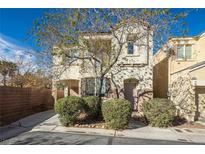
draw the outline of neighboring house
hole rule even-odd
[[[106,76],[103,86],[103,93],[104,99],[112,98],[116,98],[116,89],[118,90],[120,98],[124,98],[130,101],[134,110],[139,110],[140,104],[145,100],[152,99],[152,93],[153,89],[152,80],[153,73],[152,56],[153,45],[152,36],[152,32],[148,33],[137,41],[134,38],[137,33],[147,33],[142,29],[146,26],[139,24],[137,29],[132,31],[134,33],[124,33],[122,37],[127,41],[123,46],[123,49],[116,63],[109,72]],[[80,60],[71,64],[70,66],[66,67],[61,65],[61,61],[65,60],[61,57],[54,56],[54,73],[61,72],[61,75],[57,78],[53,79],[53,84],[59,83],[63,84],[64,90],[64,95],[89,96],[98,94],[97,89],[98,89],[99,81],[98,77],[94,72],[88,61],[84,61]],[[118,46],[117,42],[111,33],[97,33],[93,35],[99,39],[105,44],[105,48],[110,48],[110,46]],[[89,51],[83,52],[76,47],[72,47],[71,51],[74,50],[73,54],[78,54],[83,56],[89,54]],[[88,41],[90,38],[85,34],[83,34],[83,37],[87,37]],[[59,50],[59,48],[55,46],[54,50]],[[132,26],[131,24],[126,26]],[[141,42],[142,46],[139,42]]]
[[[179,113],[187,117],[187,119],[191,121],[196,120],[205,119],[205,32],[200,35],[192,37],[176,37],[170,38],[168,42],[154,55],[153,61],[154,65],[153,72],[153,83],[154,97],[165,98],[169,98],[176,104],[178,109],[179,109]]]

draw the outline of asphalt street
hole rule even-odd
[[[0,142],[1,145],[185,145],[196,144],[196,143],[185,142],[177,141],[157,140],[148,139],[132,138],[121,137],[109,136],[92,135],[84,133],[76,133],[74,132],[70,133],[50,132],[44,132],[37,131],[33,132],[29,132],[23,133],[17,136],[7,140]],[[197,144],[202,145],[203,143],[202,144],[198,143]]]

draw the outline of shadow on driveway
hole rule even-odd
[[[22,145],[50,145],[100,145],[112,145],[110,144],[117,145],[166,145],[186,145],[195,144],[197,143],[183,142],[176,141],[156,140],[145,139],[133,138],[129,138],[109,136],[92,135],[76,133],[70,133],[50,132],[28,132],[20,135],[11,139],[5,140],[7,141],[0,142],[0,144],[9,145],[7,144]],[[201,145],[200,143],[197,144]]]
[[[11,124],[6,126],[0,127],[0,141],[2,141],[16,136],[24,132],[30,131],[32,128],[48,119],[52,117],[57,114],[52,110],[48,110],[48,111],[41,112],[31,115]]]

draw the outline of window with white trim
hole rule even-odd
[[[97,96],[99,93],[100,82],[100,78],[85,78],[85,95],[90,96]],[[104,96],[106,94],[107,90],[109,87],[109,80],[106,78],[104,78],[101,92],[102,96]]]
[[[192,59],[192,45],[188,45],[190,44],[186,45],[178,45],[177,48],[177,59],[179,60],[183,60]]]
[[[133,41],[129,41],[128,44],[128,54],[133,54],[134,52],[134,42]]]

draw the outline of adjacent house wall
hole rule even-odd
[[[196,95],[195,93],[196,98],[195,103],[196,101],[196,113],[195,120],[204,120],[205,118],[205,87],[198,87],[200,88],[196,88]]]
[[[153,87],[154,97],[157,98],[167,98],[168,88],[168,76],[169,70],[168,66],[169,66],[168,64],[169,60],[170,59],[166,58],[164,59],[158,63],[153,67]]]
[[[174,74],[171,76],[172,80],[171,88],[171,97],[170,99],[176,104],[180,114],[181,115],[185,116],[189,121],[192,121],[205,118],[205,86],[199,87],[195,86],[193,83],[194,79],[196,79],[195,77],[203,77],[199,80],[203,79],[204,81],[203,75],[204,77],[205,71],[205,66],[204,66],[199,69],[193,70],[188,69]]]
[[[170,86],[171,93],[171,97],[170,98],[175,104],[178,110],[178,114],[184,117],[190,121],[194,121],[195,113],[196,109],[195,100],[195,88],[192,84],[191,80],[191,76],[187,73],[181,72],[174,77],[175,79]]]
[[[191,76],[198,80],[205,80],[205,68],[203,65],[203,67],[195,69],[190,72]]]
[[[205,81],[205,68],[204,64],[205,56],[205,32],[199,36],[191,37],[171,38],[168,43],[171,48],[171,50],[163,46],[154,56],[154,86],[154,93],[156,97],[161,96],[162,93],[165,94],[165,89],[167,92],[167,87],[164,83],[162,87],[157,87],[160,81],[163,83],[168,80],[168,85],[169,97],[176,105],[180,115],[182,115],[190,121],[196,120],[200,118],[204,118],[205,113],[204,108],[205,110],[205,99],[204,95],[205,87],[193,85],[193,80],[200,81]],[[182,60],[178,60],[176,56],[177,46],[183,44],[192,44],[192,59]],[[163,62],[167,58],[168,60],[168,64]],[[167,71],[162,70],[167,68]],[[168,71],[168,76],[165,75]],[[164,93],[160,90],[163,89]],[[159,68],[162,71],[158,71]],[[159,78],[163,76],[165,78]]]
[[[195,64],[199,63],[205,59],[205,33],[204,33],[199,36],[193,37],[187,37],[175,38],[171,38],[154,56],[154,67],[160,67],[156,65],[165,59],[168,58],[169,58],[168,63],[168,90],[169,89],[173,81],[172,80],[173,77],[171,77],[172,75],[189,67]],[[182,44],[191,44],[192,46],[192,59],[184,60],[178,60],[176,56],[177,49],[177,45],[181,45]],[[155,76],[154,82],[155,80],[156,82],[160,79],[157,80],[155,79],[161,76],[164,76],[164,72],[163,71],[159,72],[157,72],[157,69],[154,69],[154,75],[158,74],[159,75]],[[156,97],[157,96],[161,96],[161,91],[159,91],[155,90]],[[170,50],[173,50],[171,54],[169,53],[170,51],[167,46],[171,46],[172,49]],[[201,74],[199,71],[198,76],[201,76],[202,73]],[[167,80],[167,79],[163,79],[163,80]],[[165,81],[163,81],[164,84]],[[156,85],[155,82],[154,85]]]

